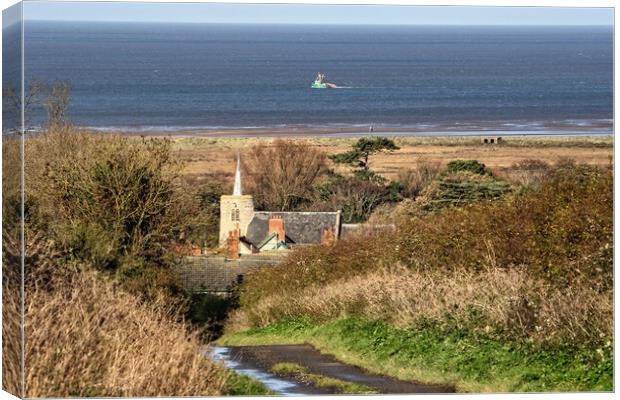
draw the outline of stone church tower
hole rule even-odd
[[[229,232],[233,232],[238,229],[238,236],[242,237],[246,235],[248,226],[252,220],[254,215],[254,210],[253,199],[251,195],[242,195],[240,163],[239,154],[237,160],[237,165],[233,193],[232,195],[222,195],[220,201],[220,220],[219,243],[219,247],[226,247],[229,236]]]

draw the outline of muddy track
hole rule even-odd
[[[381,394],[439,393],[451,393],[455,390],[450,387],[438,385],[429,385],[405,381],[381,375],[372,374],[360,368],[342,363],[337,360],[332,356],[322,354],[309,345],[269,345],[265,346],[251,346],[229,347],[229,354],[232,359],[245,366],[269,372],[273,365],[284,362],[300,364],[306,368],[309,372],[350,382],[362,384],[377,390]],[[313,387],[303,382],[296,383],[306,386],[305,394],[328,394],[333,393],[326,389]]]

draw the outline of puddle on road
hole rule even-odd
[[[255,378],[276,394],[287,396],[336,393],[336,388],[322,388],[298,382],[294,380],[271,373],[270,368],[275,364],[284,362],[302,365],[308,369],[310,373],[368,386],[383,394],[443,393],[454,393],[454,388],[441,385],[432,385],[409,381],[404,381],[383,375],[373,374],[358,367],[337,361],[333,356],[322,354],[309,345],[274,345],[227,347],[207,347],[202,352],[215,361],[223,362],[225,366],[240,374]]]
[[[230,352],[230,348],[216,346],[207,348],[203,352],[206,356],[216,362],[223,362],[225,366],[239,374],[253,378],[259,381],[266,387],[277,395],[290,396],[300,396],[312,394],[307,388],[294,382],[283,379],[271,373],[252,367],[232,358]]]

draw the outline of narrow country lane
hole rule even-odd
[[[273,366],[282,363],[294,363],[302,366],[310,373],[319,375],[369,387],[381,394],[438,393],[451,393],[455,390],[449,387],[436,385],[426,385],[413,382],[403,381],[386,376],[371,374],[360,368],[342,363],[331,356],[322,354],[309,345],[268,345],[264,346],[210,347],[205,349],[205,354],[216,361],[223,361],[228,368],[232,369],[237,373],[250,376],[260,381],[276,394],[289,396],[315,394],[332,394],[337,393],[334,389],[317,387],[307,382],[299,382],[288,376],[282,376],[271,372]]]

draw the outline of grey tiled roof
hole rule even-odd
[[[245,255],[238,259],[232,260],[222,256],[194,256],[186,257],[185,262],[180,265],[177,270],[178,275],[183,288],[189,291],[225,291],[229,289],[240,282],[245,274],[255,269],[277,265],[283,258],[280,256],[264,256]]]
[[[338,223],[338,212],[266,212],[255,212],[253,218],[248,227],[247,231],[246,238],[256,245],[265,239],[268,233],[268,221],[271,215],[276,215],[281,216],[284,221],[284,228],[288,243],[289,239],[294,244],[320,244],[323,233],[326,228],[334,229]]]

